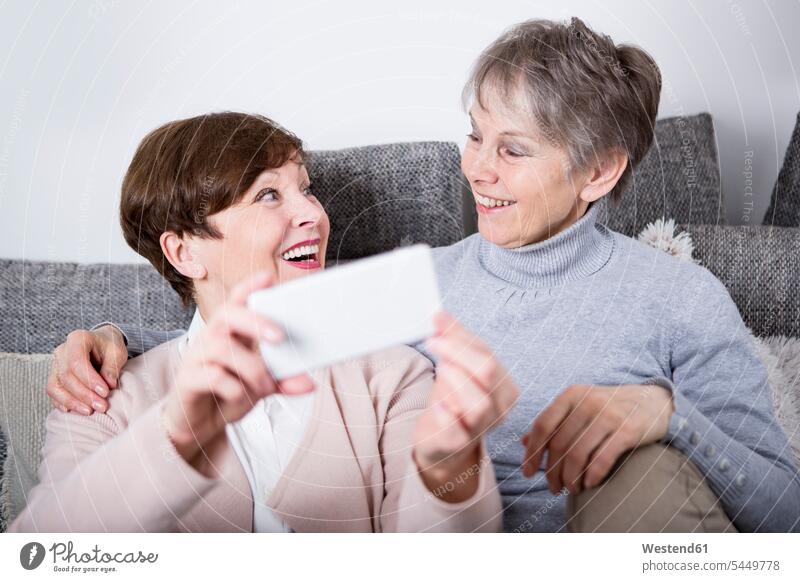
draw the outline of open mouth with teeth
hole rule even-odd
[[[321,264],[319,255],[320,249],[320,239],[314,239],[300,242],[282,251],[281,255],[281,259],[291,266],[296,268],[305,269],[311,269],[320,268]]]
[[[500,211],[516,204],[517,201],[496,199],[477,194],[475,195],[476,201],[476,205],[478,212],[484,213],[488,213]]]

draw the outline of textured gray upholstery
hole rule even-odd
[[[0,260],[0,307],[3,313],[4,324],[0,330],[0,352],[35,353],[49,353],[74,329],[90,327],[102,321],[125,321],[156,329],[172,329],[185,327],[191,319],[191,311],[182,309],[178,297],[151,265],[120,265],[28,262]]]
[[[309,155],[309,171],[317,195],[329,214],[331,222],[331,234],[328,250],[328,261],[356,259],[407,244],[425,242],[432,246],[446,246],[464,238],[460,162],[458,147],[453,143],[418,142],[314,152]]]
[[[800,226],[800,114],[799,112],[796,122],[784,159],[783,164],[772,192],[771,203],[764,217],[763,223],[769,225],[791,227]]]
[[[600,216],[612,229],[630,236],[635,236],[650,222],[662,217],[674,218],[676,223],[697,224],[726,224],[722,201],[715,135],[711,115],[704,113],[692,116],[666,118],[657,122],[654,143],[635,171],[630,185],[617,204],[607,204],[608,216]]]
[[[187,327],[192,312],[182,308],[177,297],[150,265],[78,265],[66,263],[36,263],[0,260],[0,301],[4,322],[0,332],[0,351],[27,353],[48,353],[63,340],[70,330],[88,327],[105,320],[133,323],[145,328],[167,330]],[[691,233],[695,244],[695,257],[725,283],[746,322],[758,336],[781,335],[800,337],[800,258],[800,229],[758,226],[683,225],[684,229]]]
[[[37,471],[45,434],[45,420],[51,409],[47,395],[41,388],[46,382],[50,367],[52,356],[39,354],[29,355],[0,353],[0,430],[7,438],[8,446],[6,450],[8,459],[3,459],[1,474],[7,476],[0,480],[0,531],[4,531],[7,524],[25,507],[28,490],[38,482]]]
[[[694,256],[725,284],[746,323],[756,336],[763,337],[774,335],[800,337],[800,242],[800,229],[762,226],[733,226],[683,225],[681,228],[691,233],[695,248]]]

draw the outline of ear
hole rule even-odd
[[[196,280],[203,279],[207,276],[207,269],[192,252],[189,245],[189,236],[180,236],[171,231],[163,232],[160,238],[160,245],[165,257],[176,270],[182,275],[188,278]]]
[[[612,150],[601,160],[599,165],[591,169],[586,182],[579,195],[581,199],[589,203],[593,202],[601,198],[610,192],[618,182],[627,167],[628,162],[628,158],[627,154],[619,150]]]

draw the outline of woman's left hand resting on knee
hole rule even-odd
[[[274,393],[301,394],[313,390],[313,383],[307,375],[301,375],[278,382],[273,378],[260,353],[258,345],[260,341],[278,342],[283,338],[280,328],[267,319],[247,309],[246,300],[251,292],[271,286],[271,279],[269,274],[259,274],[232,289],[229,300],[214,312],[184,355],[178,372],[176,387],[164,400],[163,421],[170,438],[179,454],[200,472],[210,476],[214,473],[207,454],[225,439],[225,424],[241,419],[261,399]]]
[[[548,451],[546,473],[551,492],[556,494],[565,487],[572,494],[595,487],[605,479],[621,456],[635,447],[659,441],[666,436],[670,418],[674,410],[671,393],[664,387],[653,385],[594,386],[587,385],[572,385],[563,392],[536,418],[530,431],[521,438],[526,449],[523,465],[523,474],[530,478],[538,471],[545,451]]]
[[[427,342],[428,349],[438,358],[435,384],[427,407],[421,415],[414,434],[414,457],[427,488],[445,501],[457,502],[469,499],[477,489],[482,437],[487,432],[502,422],[517,400],[519,392],[514,381],[487,346],[449,314],[439,313],[435,319],[436,335]]]

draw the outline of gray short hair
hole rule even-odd
[[[545,20],[530,20],[513,26],[492,43],[479,57],[464,88],[463,97],[465,108],[475,101],[484,106],[484,92],[487,86],[498,92],[505,105],[518,110],[521,104],[548,141],[567,150],[570,170],[585,169],[611,151],[620,150],[628,155],[628,166],[610,195],[617,200],[630,180],[633,169],[642,159],[652,144],[661,88],[661,72],[652,57],[642,49],[631,45],[616,45],[610,37],[595,32],[578,18],[572,18],[569,24]],[[513,102],[521,89],[527,98],[522,104]]]

